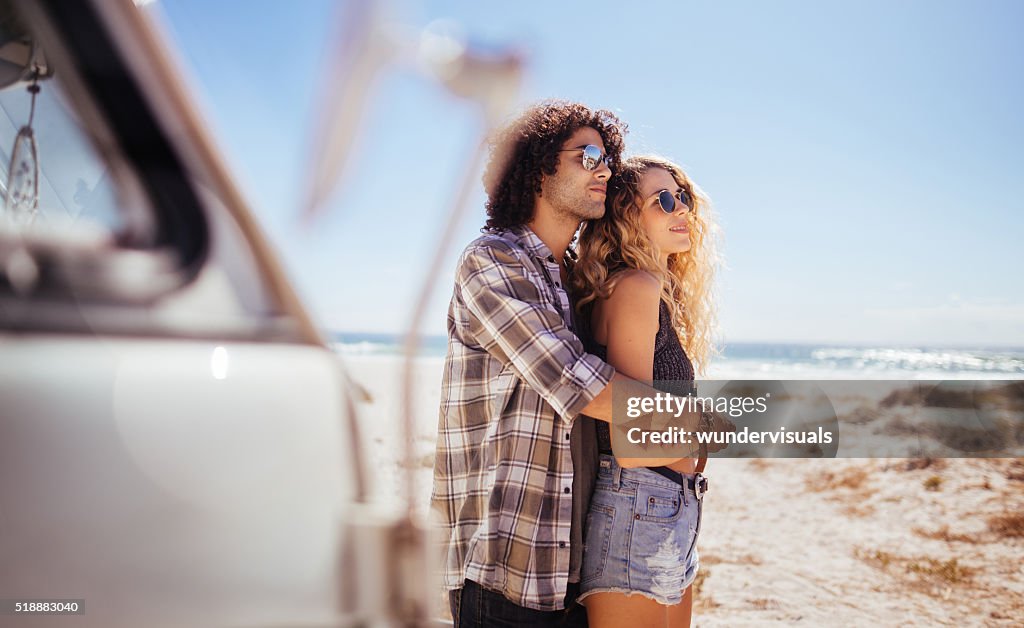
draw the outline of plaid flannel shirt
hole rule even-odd
[[[559,267],[547,246],[527,226],[475,239],[460,256],[448,318],[448,349],[443,378],[431,508],[442,529],[445,589],[459,589],[468,578],[521,606],[544,611],[563,609],[569,571],[573,470],[569,436],[575,417],[611,380],[615,369],[585,351],[572,330],[568,297],[559,277]]]

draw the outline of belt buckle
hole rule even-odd
[[[696,473],[694,476],[694,491],[698,500],[701,500],[708,489],[708,479],[700,473]]]

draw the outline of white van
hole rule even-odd
[[[368,595],[380,609],[394,602],[393,617],[423,617],[423,609],[409,609],[400,590],[375,591],[399,561],[371,544],[390,533],[354,535],[353,529],[375,525],[360,509],[365,492],[349,387],[340,364],[314,326],[234,186],[150,27],[131,1],[4,0],[0,2],[0,358],[0,625],[212,625],[257,626],[353,625],[367,622]]]

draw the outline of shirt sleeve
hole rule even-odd
[[[504,356],[518,375],[562,416],[569,423],[595,397],[607,386],[614,374],[614,368],[595,356],[585,353],[582,344],[572,331],[566,327],[560,314],[552,309],[542,298],[539,288],[531,279],[523,260],[511,247],[499,242],[492,241],[474,245],[465,252],[459,265],[457,280],[464,303],[477,320],[476,339],[487,351]]]

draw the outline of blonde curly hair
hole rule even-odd
[[[718,266],[718,231],[709,199],[677,164],[659,156],[633,156],[624,161],[609,182],[605,216],[583,224],[577,240],[577,259],[572,277],[573,292],[580,297],[576,306],[579,311],[589,302],[610,296],[623,269],[640,269],[651,273],[662,280],[662,299],[669,307],[675,329],[682,345],[699,374],[705,374],[709,359],[717,352],[714,339],[717,328],[717,314],[713,296],[713,279]],[[642,176],[653,168],[663,169],[671,174],[678,185],[689,193],[693,206],[688,214],[691,246],[688,251],[669,255],[667,269],[661,266],[658,252],[644,231],[641,220],[642,202],[639,189]]]

